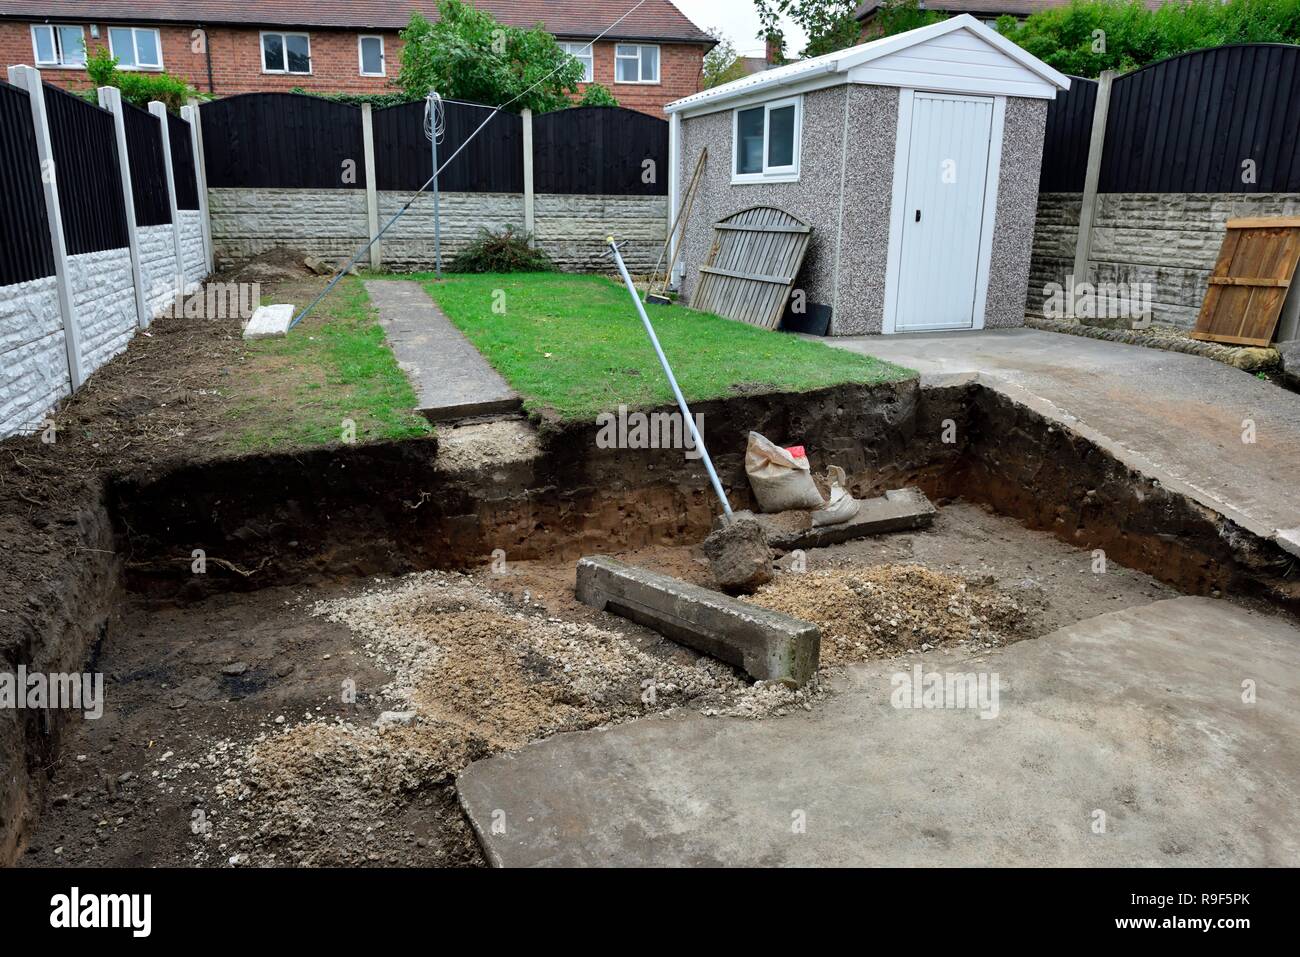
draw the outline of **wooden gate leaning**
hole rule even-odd
[[[775,328],[782,317],[795,280],[803,263],[810,239],[811,226],[781,209],[759,206],[737,212],[716,224],[713,244],[705,264],[701,266],[699,283],[691,302],[693,308],[770,329]]]
[[[1272,341],[1281,310],[1300,257],[1300,217],[1255,217],[1229,220],[1218,260],[1208,280],[1209,284],[1192,338],[1246,346],[1268,346]]]

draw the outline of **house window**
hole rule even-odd
[[[593,82],[594,75],[593,45],[589,42],[560,42],[560,46],[565,52],[579,60],[583,65],[584,70],[581,82]]]
[[[159,30],[151,28],[110,27],[108,31],[110,51],[118,60],[119,68],[127,70],[161,70],[163,66]]]
[[[359,38],[359,50],[360,74],[364,76],[386,76],[383,36],[371,35],[364,35]]]
[[[617,44],[615,51],[616,69],[615,80],[619,83],[659,83],[660,71],[659,47],[652,45]]]
[[[792,98],[734,111],[733,137],[735,144],[733,182],[789,181],[798,180],[801,130],[801,102],[799,98]]]
[[[311,66],[310,41],[307,34],[263,32],[261,36],[263,72],[270,73],[308,74],[312,73]]]
[[[66,25],[34,24],[31,28],[36,66],[75,67],[85,66],[86,52],[83,27],[79,25]]]

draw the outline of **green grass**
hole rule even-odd
[[[437,283],[428,275],[418,276],[446,314],[525,400],[528,410],[553,409],[562,419],[583,419],[624,404],[633,409],[671,404],[673,395],[625,287],[602,276],[551,274],[458,275]],[[915,373],[881,360],[675,306],[649,307],[652,323],[687,400],[705,400],[737,395],[737,386],[746,391],[807,391],[845,383],[875,383],[913,377]]]
[[[257,340],[249,343],[251,392],[227,414],[243,428],[236,443],[245,450],[262,450],[333,443],[343,439],[344,419],[355,422],[357,441],[399,439],[428,434],[432,427],[414,411],[417,396],[387,345],[361,280],[348,277],[305,319],[284,338]],[[304,287],[297,308],[303,307],[315,287]]]

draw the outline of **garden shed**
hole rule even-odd
[[[787,326],[838,335],[988,328],[1023,324],[1047,105],[1070,80],[969,15],[759,73],[670,103],[670,202],[676,210],[702,150],[709,151],[682,239],[682,296],[689,305],[723,220],[754,207],[776,207],[808,224],[812,236],[786,312]]]

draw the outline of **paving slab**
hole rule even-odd
[[[563,734],[471,765],[458,778],[459,796],[493,864],[506,866],[875,865],[1297,866],[1300,860],[1300,635],[1288,619],[1255,614],[1227,602],[1186,596],[1099,616],[1044,636],[968,658],[931,652],[902,661],[850,668],[833,696],[809,713],[759,720],[683,716],[642,719],[607,730]],[[996,707],[954,708],[896,707],[920,664],[923,673],[965,673],[999,678]]]
[[[923,384],[948,375],[978,374],[981,382],[1020,399],[1017,389],[1057,410],[1064,421],[1092,430],[1122,461],[1167,484],[1178,484],[1194,499],[1267,539],[1300,525],[1300,496],[1295,493],[1294,476],[1300,472],[1300,396],[1235,368],[1202,357],[1024,328],[964,332],[823,338],[825,344],[891,361],[921,371]]]
[[[755,518],[762,526],[772,547],[783,551],[824,547],[874,535],[927,527],[932,524],[937,510],[919,488],[908,488],[887,491],[883,496],[860,500],[858,513],[849,521],[834,525],[812,526],[811,512],[788,512],[777,515],[755,514]]]
[[[365,287],[376,309],[389,346],[415,389],[418,399],[417,411],[433,422],[454,420],[483,415],[515,412],[522,406],[520,397],[440,310],[419,282],[405,280],[368,280]]]
[[[257,307],[243,331],[243,339],[255,339],[285,336],[294,316],[295,308],[293,304],[276,304]]]

